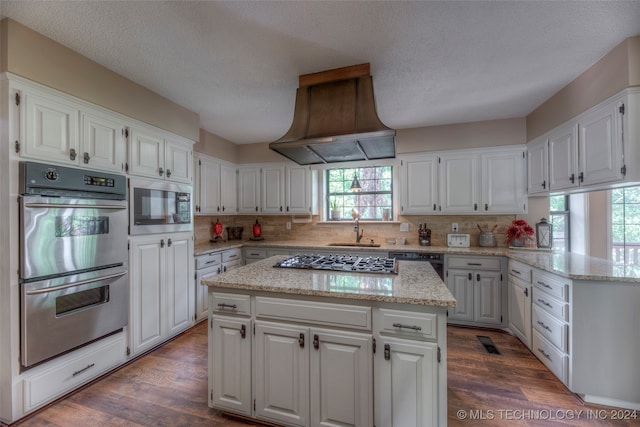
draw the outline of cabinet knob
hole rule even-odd
[[[241,325],[240,334],[242,339],[243,337],[243,340],[246,336],[246,327],[245,325]]]
[[[480,281],[480,274],[478,273],[476,277],[476,280],[479,281]]]
[[[542,184],[541,185],[543,189],[546,189],[546,180],[543,180]]]
[[[90,160],[90,156],[88,152],[84,152],[83,159],[84,163],[87,164],[88,164]]]
[[[159,174],[159,176],[163,176],[164,172],[163,168],[161,167],[160,167],[158,172]]]
[[[171,247],[172,243],[172,240],[169,238],[167,242],[168,247]]]
[[[477,211],[477,203],[474,203],[474,211]]]
[[[300,333],[299,336],[299,344],[300,348],[304,348],[305,342],[305,337],[304,333]]]
[[[575,174],[572,173],[569,179],[571,183],[574,183],[575,181]]]
[[[435,203],[433,205],[433,210],[436,211],[437,209],[437,207]]]
[[[388,361],[389,359],[390,361],[390,346],[389,344],[385,344],[384,347],[384,359]]]
[[[319,348],[319,336],[316,334],[314,334],[313,341],[313,345],[314,349],[318,350]]]
[[[73,148],[71,148],[69,152],[69,156],[70,160],[75,160],[77,155],[76,150]]]
[[[164,239],[161,239],[160,243],[160,247],[163,248],[164,248],[165,244],[165,243]]]
[[[171,176],[171,172],[170,169],[167,169],[166,174],[167,177],[169,178]]]
[[[488,211],[488,204],[485,203],[485,211]]]
[[[472,280],[472,274],[470,271],[468,274],[468,280]]]
[[[528,288],[525,288],[524,291],[525,296],[528,297],[529,295]]]

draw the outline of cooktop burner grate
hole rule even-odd
[[[397,264],[395,258],[377,257],[361,257],[349,255],[338,255],[298,254],[277,263],[273,267],[284,268],[313,269],[336,271],[342,271],[368,273],[391,274],[397,274]]]

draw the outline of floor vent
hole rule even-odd
[[[480,342],[484,347],[488,353],[495,354],[500,354],[500,353],[490,337],[484,336],[477,336],[477,337]]]

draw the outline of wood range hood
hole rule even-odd
[[[288,132],[280,139],[269,144],[269,148],[301,165],[330,163],[391,158],[395,158],[395,130],[389,128],[380,121],[376,112],[370,64],[368,63],[299,76],[299,86],[297,90],[293,122]]]

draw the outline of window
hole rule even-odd
[[[552,246],[554,250],[566,251],[570,251],[570,226],[569,203],[569,196],[562,195],[558,196],[550,196],[550,221],[552,225],[552,230],[553,234],[552,241]]]
[[[632,265],[639,265],[640,233],[640,187],[632,187],[628,188],[618,189],[611,190],[611,259],[615,262],[619,262]]]
[[[392,220],[393,206],[393,171],[392,166],[379,166],[377,167],[365,167],[330,169],[326,171],[327,204],[326,209],[326,218],[336,220],[352,220],[352,212],[359,214],[361,220],[381,220],[386,219],[387,213]],[[356,175],[361,186],[361,191],[349,190]]]

